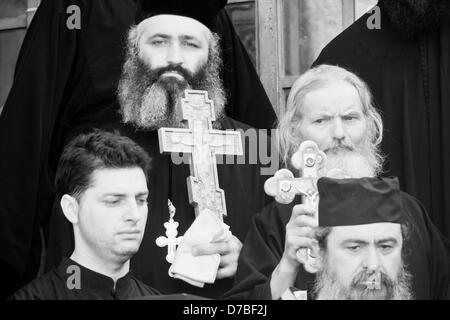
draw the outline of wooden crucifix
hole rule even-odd
[[[240,132],[218,130],[212,129],[212,122],[216,120],[213,102],[209,99],[207,91],[191,90],[185,90],[185,98],[181,100],[183,120],[187,122],[189,128],[160,128],[158,132],[160,149],[161,153],[182,153],[189,154],[190,171],[191,176],[187,177],[187,184],[190,203],[194,206],[196,217],[206,207],[217,215],[223,221],[223,216],[227,214],[224,191],[219,186],[216,159],[216,155],[243,155],[242,141]]]

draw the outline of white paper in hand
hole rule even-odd
[[[193,256],[191,251],[193,247],[202,244],[226,240],[230,239],[232,235],[229,230],[229,226],[225,224],[210,210],[206,209],[199,214],[190,227],[185,233],[179,246],[173,263],[169,270],[169,275],[174,278],[180,279],[192,285],[199,287],[203,287],[205,283],[214,283],[219,266],[220,260],[220,255],[218,254],[199,256]]]

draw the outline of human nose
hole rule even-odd
[[[376,248],[369,248],[367,252],[366,258],[365,261],[365,267],[366,267],[370,270],[376,270],[379,268],[380,264],[379,256],[377,251]]]
[[[183,62],[183,56],[181,50],[180,45],[176,43],[175,43],[171,45],[167,55],[167,60],[168,64],[182,64]]]
[[[345,129],[341,119],[340,118],[336,118],[333,124],[332,131],[332,135],[334,139],[339,140],[343,140],[345,137]]]
[[[137,202],[133,199],[129,201],[127,206],[125,210],[124,216],[124,220],[127,221],[131,221],[135,222],[139,221],[140,217],[140,213]]]

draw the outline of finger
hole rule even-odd
[[[288,247],[292,250],[297,250],[303,248],[309,248],[311,249],[316,247],[317,245],[317,241],[318,240],[307,237],[296,236],[292,235],[287,239],[287,243]]]
[[[192,249],[192,253],[194,256],[209,255],[214,254],[225,255],[230,252],[230,247],[228,243],[229,242],[213,242],[215,243],[210,243],[198,245],[193,247]]]
[[[292,217],[286,226],[286,230],[299,227],[304,227],[315,228],[318,226],[318,222],[316,218],[314,217],[309,216],[305,215],[301,215],[296,217]]]
[[[300,205],[296,205],[293,207],[291,217],[295,217],[303,215],[314,216],[316,212],[317,211],[315,207],[309,204],[298,204]]]
[[[235,236],[233,235],[230,240],[229,243],[230,247],[230,251],[236,251],[239,256],[239,254],[243,246],[242,242]]]
[[[314,228],[318,227],[318,220],[314,217],[306,215],[300,215],[295,218],[293,222],[296,226],[301,227],[307,227]]]
[[[216,279],[223,279],[233,277],[236,273],[236,267],[235,267],[228,266],[224,268],[220,268],[217,272]]]
[[[315,239],[315,228],[312,228],[307,226],[303,227],[294,226],[288,229],[287,230],[287,234],[294,236],[302,237],[306,237]]]
[[[233,263],[237,263],[238,256],[237,255],[233,253],[231,253],[221,256],[219,266],[221,268],[223,268],[227,266],[232,264]]]

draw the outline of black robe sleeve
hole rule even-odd
[[[261,213],[256,215],[244,243],[239,257],[238,266],[233,288],[222,297],[226,299],[272,300],[270,285],[271,274],[278,264],[284,251],[285,239],[285,226],[288,222],[290,218],[293,205],[283,205],[273,202],[264,208]]]

